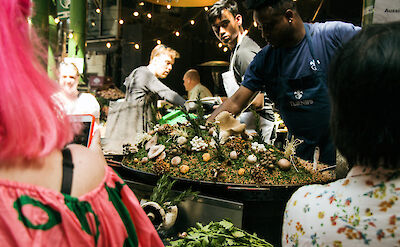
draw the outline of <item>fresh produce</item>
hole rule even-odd
[[[256,234],[250,234],[236,227],[230,222],[226,220],[223,220],[219,222],[212,222],[204,226],[200,223],[196,223],[196,227],[193,227],[188,230],[186,236],[182,239],[170,242],[170,246],[175,247],[179,247],[183,246],[188,247],[192,246],[194,247],[199,246],[210,247],[237,246],[268,247],[272,247],[272,245],[262,239],[257,237]]]
[[[157,125],[150,131],[137,137],[138,144],[125,146],[125,155],[122,161],[124,165],[146,172],[154,173],[158,175],[167,174],[173,177],[179,177],[195,180],[221,182],[239,184],[266,185],[301,185],[315,183],[325,183],[335,179],[335,171],[325,170],[328,166],[317,161],[311,162],[303,160],[295,156],[295,150],[300,140],[294,139],[287,143],[285,150],[281,150],[274,146],[266,144],[259,135],[248,135],[242,128],[228,112],[218,119],[218,123],[207,123],[199,111],[196,118],[191,118],[186,111],[188,121],[184,123],[179,123],[172,126],[168,124]]]

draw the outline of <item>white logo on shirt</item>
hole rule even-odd
[[[303,95],[303,91],[299,90],[295,91],[294,94],[295,98],[299,100],[300,99],[301,99]]]

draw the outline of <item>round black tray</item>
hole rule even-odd
[[[176,181],[174,187],[177,190],[184,190],[190,187],[193,191],[198,191],[205,195],[214,196],[225,199],[243,202],[244,201],[266,201],[287,200],[294,191],[303,185],[265,185],[245,184],[227,183],[215,181],[207,181],[176,177],[170,177]],[[150,185],[155,185],[160,177],[156,174],[139,170],[120,163],[121,167],[116,167],[117,172],[125,179],[134,181]]]

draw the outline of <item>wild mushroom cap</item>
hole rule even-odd
[[[145,144],[145,150],[148,150],[153,146],[157,144],[158,137],[159,136],[155,135]]]
[[[240,121],[233,117],[233,115],[227,111],[221,111],[215,118],[215,119],[217,122],[218,126],[219,126],[221,131],[224,130],[231,130],[234,132],[240,133],[244,131],[246,127],[246,125],[245,124],[241,124]]]
[[[230,136],[236,136],[240,135],[245,132],[246,125],[245,124],[241,124],[240,121],[235,118],[234,118],[232,114],[226,111],[222,111],[215,118],[216,122],[220,128],[220,133],[221,143],[224,143],[229,137]]]
[[[165,150],[165,146],[163,145],[155,145],[151,147],[148,153],[148,158],[151,159],[157,157],[159,155]]]

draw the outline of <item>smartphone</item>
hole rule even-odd
[[[93,135],[94,128],[95,118],[93,115],[89,114],[77,114],[75,115],[69,115],[69,118],[72,123],[72,124],[77,123],[79,123],[80,130],[78,134],[77,135],[76,134],[72,143],[79,144],[89,147],[91,143]]]

